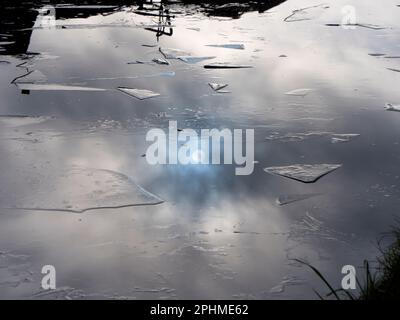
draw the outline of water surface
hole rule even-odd
[[[63,8],[53,26],[42,13],[30,11],[29,5],[17,7],[26,19],[1,19],[0,62],[0,298],[171,298],[250,299],[317,298],[311,289],[325,290],[314,274],[290,259],[297,258],[309,261],[339,287],[342,265],[361,266],[364,259],[374,259],[378,253],[376,241],[394,223],[399,203],[400,113],[384,111],[385,103],[400,104],[399,82],[400,73],[386,69],[400,69],[399,29],[400,9],[395,1],[327,1],[288,23],[284,21],[295,10],[321,4],[315,1],[290,0],[264,11],[250,10],[231,17],[192,6],[171,5],[169,19],[137,14],[137,5],[92,10]],[[235,165],[149,165],[143,155],[147,150],[146,133],[153,128],[167,128],[170,120],[178,121],[179,128],[255,129],[255,170],[251,176],[235,176]],[[106,184],[125,184],[116,175],[93,177],[94,190],[81,197],[75,195],[76,203],[61,203],[63,199],[74,193],[74,184],[86,189],[87,178],[82,174],[82,183],[65,177],[71,168],[97,169],[120,174],[164,202],[146,202],[138,195],[129,199],[135,206],[104,209],[110,201],[117,207],[121,199]],[[341,164],[341,168],[311,185],[265,173],[265,167],[320,163]],[[170,65],[127,63],[162,58],[159,47],[180,49],[194,56],[216,58],[192,64],[169,58]],[[16,84],[20,80],[31,83],[98,88],[103,91],[72,91],[20,90]],[[40,292],[41,267],[48,264],[56,266],[58,289],[54,292]],[[326,26],[342,23],[342,7],[353,4],[359,24],[372,24],[381,28]],[[142,88],[160,93],[159,97],[139,100],[117,91],[118,87]],[[204,69],[204,64],[222,62],[251,65],[250,69]],[[282,206],[275,201],[279,196],[313,194],[314,196]],[[55,210],[31,210],[11,209],[12,205],[28,197],[32,208],[47,206]],[[360,134],[347,143],[332,143],[331,134]],[[217,94],[208,86],[208,82],[227,83],[230,93]],[[300,88],[313,89],[305,96],[284,94]],[[92,209],[80,213],[62,209],[86,206]],[[215,47],[222,44],[242,44],[244,49]]]

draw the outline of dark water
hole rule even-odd
[[[254,299],[317,298],[311,288],[325,291],[316,276],[290,259],[297,258],[309,261],[339,287],[342,265],[361,266],[364,259],[373,259],[378,253],[376,241],[395,221],[399,203],[400,113],[383,110],[386,103],[400,104],[399,82],[400,73],[386,69],[400,69],[399,29],[399,10],[396,1],[326,1],[326,5],[309,9],[293,22],[284,21],[294,10],[320,4],[302,0],[271,4],[272,8],[247,8],[226,13],[195,5],[169,5],[169,19],[135,13],[137,5],[95,9],[57,8],[57,20],[43,23],[48,17],[26,5],[7,9],[19,13],[1,19],[0,62],[0,293],[1,298],[246,298]],[[234,165],[149,165],[143,155],[147,150],[146,133],[153,128],[167,128],[170,120],[178,121],[178,128],[255,129],[255,170],[251,176],[236,176]],[[68,170],[75,167],[108,170],[121,174],[165,202],[127,208],[102,209],[115,195],[109,197],[107,183],[115,185],[125,181],[113,176],[79,174],[71,183]],[[342,164],[341,168],[311,185],[265,173],[265,167],[321,163]],[[159,47],[180,49],[194,56],[213,56],[217,58],[193,64],[171,59],[169,65],[127,63],[162,58]],[[106,89],[102,91],[21,91],[13,80],[32,71],[29,83],[68,85]],[[358,22],[382,27],[357,27],[350,29],[325,25],[342,22],[342,7],[351,4],[356,8]],[[55,265],[57,272],[57,291],[42,294],[40,285],[42,265]],[[143,88],[160,93],[159,97],[141,101],[117,91],[117,87]],[[29,199],[30,207],[55,209],[88,206],[94,209],[83,213],[55,210],[12,210],[22,199]],[[213,61],[252,65],[250,69],[206,69],[202,66]],[[294,194],[320,194],[307,199],[282,206],[276,203],[277,197]],[[227,83],[230,93],[218,94],[209,89],[208,82]],[[332,133],[361,135],[344,143],[331,143]],[[212,44],[244,44],[244,50],[206,46]],[[305,96],[291,96],[284,93],[301,88],[313,89]],[[95,190],[86,190],[88,176],[99,186]],[[140,204],[141,196],[134,193],[131,204]],[[301,139],[286,138],[302,132]]]

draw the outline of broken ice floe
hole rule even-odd
[[[334,143],[341,143],[350,142],[352,139],[360,136],[360,134],[332,134],[331,138],[331,142]]]
[[[307,95],[311,92],[313,91],[313,89],[303,88],[301,89],[296,89],[285,93],[286,95],[295,96],[305,97]]]
[[[157,64],[164,65],[170,65],[170,64],[166,59],[160,58],[155,58],[151,60],[153,61],[153,62]]]
[[[248,68],[252,68],[252,66],[248,65],[235,64],[227,63],[212,63],[210,64],[204,65],[204,68],[209,69],[233,69]]]
[[[271,135],[266,137],[266,140],[274,141],[293,142],[298,141],[302,141],[312,137],[318,137],[333,134],[330,132],[323,132],[315,131],[317,132],[297,133],[292,133],[284,134],[282,135],[277,132],[273,132]]]
[[[223,48],[231,49],[244,50],[245,48],[246,47],[242,44],[210,44],[206,46],[212,47]]]
[[[190,56],[190,54],[184,51],[177,49],[168,48],[164,48],[160,47],[159,50],[164,57],[164,58],[169,59],[178,59],[179,57],[186,56]]]
[[[160,204],[163,200],[134,183],[130,178],[121,173],[109,170],[73,167],[63,172],[50,172],[38,179],[39,184],[34,186],[29,193],[24,196],[2,195],[2,207],[7,207],[8,209],[31,210],[59,211],[80,213],[91,210],[100,209],[107,209]]]
[[[400,112],[400,105],[393,105],[389,103],[385,105],[385,110],[389,111],[393,111]]]
[[[382,26],[371,24],[355,23],[353,24],[349,23],[349,24],[330,23],[324,25],[331,27],[360,27],[375,30],[382,30],[387,28]]]
[[[215,56],[198,56],[200,57],[192,56],[180,56],[176,58],[186,63],[191,64],[195,64],[199,62],[216,58]]]
[[[212,83],[208,83],[208,84],[212,89],[213,90],[216,92],[218,92],[223,93],[227,91],[220,91],[223,89],[227,87],[228,85],[229,84],[224,84]]]
[[[328,5],[324,4],[319,4],[321,5],[316,5],[304,8],[293,10],[291,15],[287,16],[284,20],[286,22],[294,22],[310,20],[314,19],[323,13],[323,11],[330,8]]]
[[[370,53],[367,55],[374,57],[384,57],[386,59],[400,59],[400,56],[394,55],[389,55],[382,53]]]
[[[274,132],[270,135],[266,137],[266,140],[273,141],[292,142],[303,141],[315,137],[330,137],[332,143],[348,142],[355,138],[360,136],[360,134],[351,133],[341,134],[330,132],[324,132],[314,131],[316,132],[296,133],[291,133],[280,135],[278,132]]]
[[[305,217],[300,221],[292,225],[289,235],[289,239],[296,241],[296,243],[304,241],[308,238],[314,238],[319,241],[323,240],[334,241],[339,241],[345,243],[349,243],[349,241],[354,241],[354,235],[343,233],[329,227],[322,221],[313,216],[307,211]]]
[[[281,195],[276,199],[276,203],[281,206],[289,204],[296,202],[305,200],[309,199],[313,197],[319,196],[321,194],[315,193],[311,194],[295,194],[285,195]]]
[[[106,89],[89,87],[75,86],[70,85],[54,84],[49,84],[27,83],[22,83],[16,82],[17,87],[21,90],[32,91],[91,91],[91,92],[95,91],[99,92],[100,91],[106,91]]]
[[[295,164],[295,165],[276,167],[268,167],[263,170],[269,173],[277,175],[305,183],[313,183],[315,182],[324,176],[340,168],[343,165],[337,164],[317,164],[313,165],[301,164]]]
[[[160,94],[149,90],[143,89],[136,89],[132,88],[118,87],[118,90],[131,96],[141,100],[147,99],[155,97],[160,96]]]
[[[400,69],[391,68],[387,68],[387,70],[400,73]]]

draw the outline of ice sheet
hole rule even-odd
[[[89,91],[93,92],[106,91],[106,89],[89,87],[75,86],[70,85],[54,84],[48,84],[26,83],[16,83],[17,87],[21,90],[36,91]]]
[[[189,64],[193,64],[207,60],[213,59],[217,57],[213,56],[198,56],[200,57],[192,56],[179,56],[178,59],[184,62]]]
[[[313,194],[298,194],[280,195],[276,200],[277,204],[281,206],[304,200],[320,195],[320,194],[315,193]]]
[[[211,83],[209,83],[209,85],[214,91],[218,92],[222,89],[226,88],[229,85],[227,84]]]
[[[231,49],[244,50],[245,48],[246,47],[242,44],[210,44],[206,46],[212,47],[223,48]]]
[[[11,209],[32,210],[57,211],[82,213],[89,210],[149,205],[155,205],[164,202],[160,198],[144,189],[135,183],[128,177],[121,173],[109,170],[73,167],[61,172],[52,172],[42,175],[36,179],[30,179],[38,182],[31,186],[31,191],[23,196],[15,198],[11,195],[2,194],[1,201],[2,207]]]
[[[52,118],[50,117],[41,116],[37,117],[33,117],[25,115],[0,115],[0,125],[4,125],[8,127],[16,127],[21,126],[38,124],[46,121]]]
[[[119,87],[118,90],[131,96],[141,100],[147,99],[155,97],[160,96],[160,94],[149,90],[143,89],[137,89],[131,88]]]
[[[295,96],[305,97],[307,95],[311,92],[313,91],[313,89],[303,88],[301,89],[296,89],[285,93],[286,95]]]
[[[386,103],[385,109],[388,111],[393,111],[400,112],[400,105],[393,105],[389,103],[387,105]]]
[[[269,172],[267,173],[278,175],[305,183],[313,183],[333,171],[338,169],[343,165],[337,164],[316,164],[312,165],[306,164],[296,164],[288,166],[272,167],[265,168],[264,171]]]
[[[190,54],[182,50],[171,48],[164,48],[160,47],[159,50],[166,59],[178,59],[179,57],[186,56],[190,56]]]

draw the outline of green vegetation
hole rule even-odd
[[[355,294],[349,290],[335,289],[321,273],[320,271],[308,263],[297,259],[294,260],[305,265],[311,269],[324,283],[328,287],[329,291],[327,295],[322,295],[314,290],[318,297],[323,300],[333,298],[339,300],[396,300],[400,299],[400,229],[398,227],[390,233],[391,243],[387,248],[381,250],[381,256],[377,258],[377,267],[372,269],[368,261],[364,261],[364,265],[362,278],[356,277],[358,292]]]

